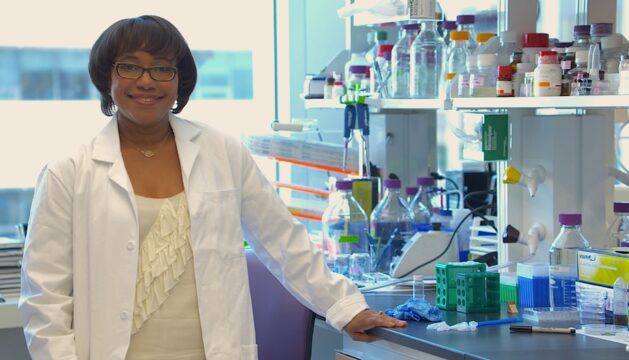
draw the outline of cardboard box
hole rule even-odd
[[[623,248],[612,248],[608,249],[588,249],[578,250],[577,258],[578,272],[578,279],[583,282],[600,285],[608,287],[612,287],[618,277],[623,277],[625,281],[629,283],[629,249]]]

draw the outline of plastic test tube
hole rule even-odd
[[[425,298],[424,287],[424,281],[423,283],[424,278],[423,275],[413,275],[413,283],[412,281],[413,289],[413,298],[418,299],[423,299]]]

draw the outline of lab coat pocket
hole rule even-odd
[[[226,189],[222,190],[202,193],[198,197],[198,203],[192,215],[193,227],[193,231],[197,230],[203,248],[212,252],[218,252],[227,257],[244,257],[243,240],[240,219],[240,204],[238,191],[235,189]]]
[[[241,346],[241,360],[254,360],[258,359],[258,356],[257,345],[253,344],[255,345],[245,345]]]

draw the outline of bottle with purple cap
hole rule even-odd
[[[364,210],[352,195],[352,180],[337,180],[336,185],[337,191],[336,198],[324,212],[322,219],[324,242],[324,253],[328,267],[332,270],[359,281],[362,274],[370,272],[371,268],[352,268],[352,257],[367,258],[366,265],[370,264],[369,257],[369,246],[368,235],[369,227],[368,218]]]
[[[410,98],[410,73],[411,47],[418,34],[419,24],[415,23],[402,25],[403,32],[401,37],[395,45],[392,51],[391,66],[392,66],[391,85],[391,96],[394,98]]]
[[[608,230],[608,238],[610,243],[607,245],[622,247],[629,247],[629,202],[614,202],[613,206],[613,210],[615,214],[615,218],[610,226]]]
[[[476,49],[478,45],[476,41],[475,20],[475,15],[465,14],[463,15],[459,15],[456,17],[456,21],[459,31],[467,31],[469,35],[469,39],[467,43],[468,49],[472,54]]]
[[[590,245],[581,232],[581,214],[572,213],[574,214],[559,214],[559,222],[561,226],[560,232],[553,242],[549,250],[549,263],[550,301],[551,307],[577,307],[575,283],[578,277],[577,268],[577,249],[590,248]]]
[[[417,177],[416,183],[418,187],[418,192],[412,202],[420,201],[431,215],[433,213],[433,209],[432,198],[436,195],[435,183],[435,179],[430,176]]]
[[[412,227],[412,214],[405,201],[400,194],[401,185],[401,181],[397,179],[386,179],[384,182],[385,192],[382,199],[375,208],[371,216],[371,234],[374,240],[373,257],[374,271],[390,274],[390,266],[394,257],[401,255],[401,251],[407,239],[413,234]]]

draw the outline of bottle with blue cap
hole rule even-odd
[[[577,249],[590,248],[589,243],[581,232],[581,225],[582,221],[581,214],[559,214],[559,222],[561,226],[560,232],[553,242],[549,250],[549,265],[550,301],[551,307],[577,307],[575,283],[578,278],[577,267]]]

